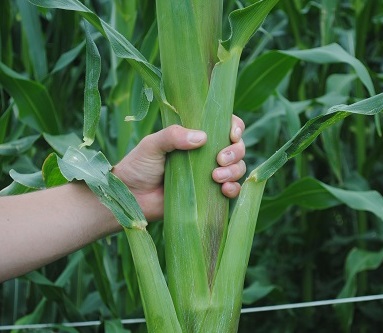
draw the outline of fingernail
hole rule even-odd
[[[237,189],[235,185],[230,183],[227,183],[227,191],[230,193],[234,193],[236,190]]]
[[[230,170],[229,170],[225,168],[221,168],[223,169],[219,169],[216,171],[217,175],[217,176],[221,181],[225,181],[225,180],[230,178],[232,174],[231,174]]]
[[[242,135],[242,131],[240,127],[237,127],[234,132],[235,137],[239,140],[240,139]]]
[[[202,131],[191,131],[190,133],[189,131],[187,138],[189,142],[195,144],[199,143],[205,139],[206,137],[206,133]]]
[[[225,151],[222,155],[222,160],[225,165],[230,163],[235,159],[235,155],[234,152],[230,151]]]

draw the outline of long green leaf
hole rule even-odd
[[[28,186],[25,186],[15,181],[14,180],[11,184],[4,188],[0,191],[0,196],[6,196],[22,194],[32,192],[36,190],[35,188],[32,188]]]
[[[230,52],[230,55],[216,64],[213,70],[209,89],[203,111],[203,116],[200,128],[208,134],[208,142],[201,148],[194,152],[190,153],[195,187],[201,189],[196,197],[199,221],[198,224],[200,234],[203,244],[208,271],[209,283],[211,285],[216,269],[218,261],[219,262],[225,235],[227,230],[228,212],[228,199],[222,195],[220,186],[215,183],[211,177],[212,170],[217,166],[215,157],[219,151],[229,144],[228,137],[234,100],[235,84],[240,54],[237,50]],[[210,198],[215,198],[214,202]]]
[[[59,154],[63,156],[70,146],[77,147],[82,143],[81,139],[74,133],[73,132],[71,133],[59,135],[52,135],[45,133],[43,135],[45,141]]]
[[[272,225],[284,214],[287,209],[293,205],[297,205],[304,208],[318,210],[327,209],[341,204],[345,204],[352,209],[371,212],[379,218],[383,220],[383,198],[377,191],[354,191],[336,188],[312,178],[303,178],[293,183],[275,197],[263,197],[257,225],[256,232],[260,232],[266,229]]]
[[[35,173],[29,174],[23,174],[19,173],[12,169],[9,174],[13,180],[20,184],[37,190],[38,189],[44,189],[45,187],[42,177],[42,175],[41,171],[39,171]]]
[[[151,238],[145,229],[146,223],[144,216],[134,197],[124,183],[110,172],[111,166],[104,156],[100,153],[90,152],[73,148],[69,148],[63,158],[58,160],[62,174],[70,181],[74,179],[84,180],[92,191],[98,196],[100,201],[110,209],[116,218],[124,228],[131,247],[133,257],[138,274],[141,291],[146,294],[143,300],[144,309],[147,314],[147,323],[150,330],[161,332],[181,332],[171,297],[160,267],[155,247]],[[100,282],[100,286],[105,286],[105,282]]]
[[[116,319],[117,320],[109,320],[105,321],[104,326],[105,324],[105,333],[131,333],[131,331],[129,330],[124,329],[122,325],[120,320]]]
[[[294,57],[290,57],[282,54],[276,51],[272,51],[262,55],[254,60],[251,64],[242,70],[239,76],[236,90],[235,105],[235,109],[248,110],[254,110],[262,104],[274,91],[289,71],[290,71],[297,61]]]
[[[202,328],[200,332],[236,332],[238,324],[240,311],[242,303],[242,297],[243,283],[253,241],[253,237],[260,205],[264,189],[266,182],[256,182],[250,178],[243,185],[240,195],[234,209],[230,222],[225,245],[213,288],[212,292],[211,305],[205,318]]]
[[[176,313],[175,308],[159,263],[156,249],[152,239],[146,230],[124,229],[131,248],[134,262],[138,274],[138,278],[148,329],[149,332],[154,332],[165,333],[169,332],[180,333],[182,332]]]
[[[376,252],[372,252],[355,248],[350,251],[346,260],[345,273],[346,282],[340,293],[338,294],[337,298],[355,297],[357,290],[357,274],[364,271],[378,268],[383,262],[383,250]],[[341,321],[343,329],[347,332],[350,328],[353,320],[354,305],[352,303],[348,304],[335,305],[335,309]]]
[[[60,127],[56,109],[50,96],[45,87],[39,83],[27,79],[1,63],[0,64],[0,82],[14,99],[19,111],[19,117],[22,122],[41,132],[46,132],[52,134],[57,134]]]
[[[86,41],[80,42],[77,46],[70,50],[62,54],[56,63],[50,74],[53,74],[58,72],[73,62],[81,52],[86,44]]]
[[[335,123],[343,119],[352,114],[375,115],[383,110],[383,93],[369,98],[350,105],[340,105],[330,108],[326,114],[317,117],[307,122],[298,133],[264,163],[251,172],[250,177],[254,177],[258,181],[264,181],[270,177],[291,158],[297,155],[310,145],[321,132]]]
[[[375,95],[375,91],[373,83],[369,74],[366,68],[361,61],[351,55],[343,49],[340,45],[334,43],[332,44],[316,48],[305,50],[278,51],[284,54],[295,57],[308,62],[312,62],[320,64],[339,63],[346,63],[353,67],[356,73],[362,82],[365,86],[371,96]]]
[[[73,321],[85,321],[85,319],[71,300],[63,288],[47,279],[46,277],[36,271],[26,274],[25,276],[26,278],[37,285],[44,296],[50,301],[55,302],[60,309],[68,320]]]
[[[273,285],[264,285],[258,281],[255,281],[249,286],[245,289],[244,289],[242,301],[243,303],[249,305],[263,298],[275,290],[277,290],[277,286]]]
[[[0,117],[0,144],[2,144],[3,143],[7,133],[8,124],[10,119],[11,112],[13,105],[12,103],[8,108],[8,109],[4,111],[4,112]]]
[[[34,5],[46,8],[57,8],[67,10],[76,11],[81,15],[109,40],[112,48],[117,57],[127,59],[131,64],[140,74],[148,85],[153,89],[158,97],[161,96],[161,86],[160,82],[161,75],[159,70],[154,66],[148,62],[145,58],[128,40],[95,14],[83,4],[77,0],[59,1],[61,0],[28,0]]]
[[[13,21],[14,19],[13,14],[12,1],[1,1],[0,4],[0,61],[7,65],[7,66],[12,67],[14,55],[12,43],[12,33],[11,35]]]
[[[243,49],[243,48],[251,37],[261,25],[264,20],[273,7],[280,1],[278,0],[259,0],[251,5],[242,9],[238,9],[234,11],[229,15],[229,19],[231,30],[231,35],[229,39],[221,44],[228,50],[231,48],[238,48]]]
[[[144,229],[147,223],[141,209],[133,195],[124,183],[110,172],[112,167],[102,153],[87,152],[86,150],[80,150],[70,147],[63,157],[58,162],[61,172],[68,181],[72,181],[73,179],[84,180],[92,191],[96,194],[100,201],[111,210],[121,225],[128,228],[135,228]]]
[[[104,248],[100,243],[95,242],[90,245],[91,249],[87,254],[85,258],[93,273],[93,280],[102,299],[104,303],[108,308],[114,318],[118,318],[118,313],[116,304],[115,300],[113,296],[112,281],[110,281],[105,268],[104,263]]]
[[[27,38],[28,48],[34,72],[34,76],[37,81],[40,81],[47,76],[48,70],[47,60],[44,36],[42,32],[41,25],[39,20],[39,16],[37,8],[33,6],[25,0],[17,0],[17,3],[21,17],[22,26]]]
[[[101,71],[101,58],[96,45],[91,36],[89,29],[89,23],[85,22],[84,26],[86,35],[86,74],[85,81],[84,104],[84,117],[83,136],[84,146],[90,146],[94,141],[101,114],[101,99],[98,87],[98,83]]]
[[[18,319],[14,324],[17,325],[28,325],[36,323],[40,323],[43,317],[45,309],[46,309],[47,305],[47,299],[45,298],[34,308],[33,312],[26,315]],[[11,333],[19,333],[19,330],[12,330]]]
[[[29,136],[16,140],[0,144],[0,155],[7,156],[13,156],[21,154],[25,152],[31,148],[35,142],[39,139],[40,135],[32,135],[34,136]]]
[[[62,174],[59,167],[57,155],[53,153],[51,153],[45,160],[42,167],[42,174],[45,185],[48,188],[65,184],[68,182],[67,180]]]
[[[64,287],[68,283],[69,279],[74,273],[74,271],[77,267],[81,260],[83,260],[83,252],[87,252],[87,250],[81,250],[83,251],[78,251],[71,255],[70,260],[68,264],[60,275],[57,279],[54,284],[59,287]],[[41,300],[31,313],[23,317],[18,319],[15,323],[15,325],[25,325],[29,324],[40,323],[42,317],[45,310],[49,304],[48,299],[44,297]],[[12,333],[16,333],[14,330]]]

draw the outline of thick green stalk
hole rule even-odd
[[[208,135],[208,147],[201,152],[177,152],[169,156],[165,180],[165,222],[166,256],[169,286],[181,325],[185,332],[198,332],[209,303],[210,294],[209,285],[215,265],[215,261],[228,217],[228,200],[224,198],[218,185],[211,180],[211,173],[216,165],[215,157],[219,150],[229,143],[228,136],[232,106],[222,103],[227,109],[226,114],[222,114],[222,107],[214,115],[209,113],[212,108],[212,98],[217,97],[216,101],[220,102],[220,96],[216,96],[209,85],[213,65],[217,62],[218,41],[220,37],[222,10],[222,0],[207,2],[198,0],[181,2],[174,0],[157,2],[157,16],[163,85],[167,100],[176,110],[162,110],[162,116],[165,126],[176,123],[191,128],[204,129]],[[234,79],[231,83],[230,95],[234,96]]]
[[[213,305],[210,300],[212,290],[216,290],[216,295],[225,293],[224,289],[217,289],[214,283],[218,278],[224,286],[230,274],[223,274],[219,279],[220,260],[225,250],[230,253],[230,247],[225,247],[228,219],[228,200],[220,193],[220,187],[211,180],[211,173],[217,165],[215,161],[217,153],[229,143],[230,118],[232,113],[236,79],[239,61],[242,49],[278,0],[273,0],[258,2],[242,10],[233,12],[229,18],[232,30],[231,38],[220,45],[219,43],[221,24],[216,28],[216,22],[220,22],[222,14],[222,0],[217,0],[207,6],[205,1],[198,0],[181,2],[174,0],[157,2],[157,12],[163,86],[167,101],[174,107],[173,111],[169,108],[162,113],[165,126],[176,123],[193,128],[203,129],[208,134],[208,142],[203,148],[192,152],[179,152],[171,154],[168,164],[165,179],[165,225],[166,255],[169,285],[181,326],[185,332],[213,332],[217,329],[205,330],[201,326],[207,313],[216,313],[217,303],[227,302],[218,298]],[[231,302],[241,304],[242,281],[230,297],[236,297]],[[245,275],[246,267],[242,267],[236,274]],[[239,313],[235,312],[235,322],[239,321]],[[192,286],[193,293],[189,293]]]
[[[189,0],[180,2],[176,0],[170,0],[168,1],[157,1],[157,15],[161,65],[164,90],[168,101],[176,109],[180,116],[182,125],[193,128],[197,128],[200,123],[203,108],[208,91],[210,59],[206,59],[206,47],[206,43],[202,36],[206,36],[205,32],[201,37],[199,25],[201,16],[199,12],[201,6],[195,6],[194,1]],[[218,41],[219,36],[215,37]],[[210,41],[213,41],[212,35]]]

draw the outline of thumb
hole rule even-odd
[[[177,125],[172,125],[164,129],[148,136],[143,139],[140,144],[145,151],[149,154],[158,155],[163,155],[176,149],[181,150],[186,150],[195,149],[204,145],[207,140],[207,136],[205,132],[199,130],[195,130],[187,129],[181,126]]]

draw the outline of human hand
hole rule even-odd
[[[198,148],[204,145],[207,140],[207,135],[203,131],[187,129],[177,125],[172,125],[156,133],[147,136],[121,161],[114,167],[113,172],[127,185],[134,195],[143,211],[145,216],[148,221],[154,221],[162,218],[164,206],[164,196],[163,183],[164,169],[166,154],[174,150],[189,150]],[[222,192],[225,196],[232,198],[236,197],[240,191],[240,185],[236,182],[245,174],[246,168],[245,164],[242,159],[245,154],[245,147],[241,138],[245,126],[243,122],[240,118],[233,116],[230,137],[232,144],[219,152],[217,156],[217,163],[221,166],[213,170],[212,177],[217,183],[222,184]]]

